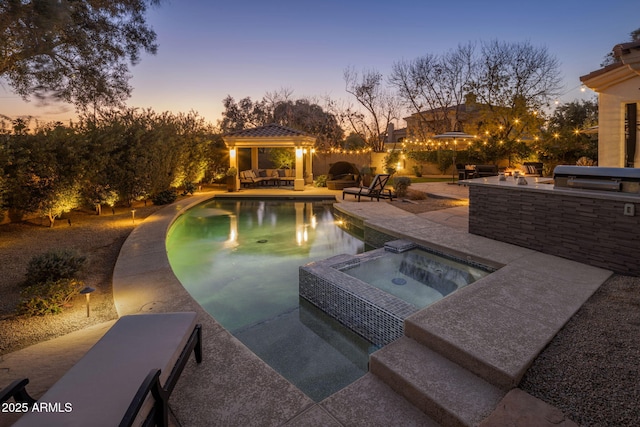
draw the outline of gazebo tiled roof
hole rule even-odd
[[[286,137],[307,136],[311,136],[304,132],[284,126],[273,123],[267,125],[258,127],[231,132],[224,136],[229,136],[247,138],[256,137],[254,138],[271,137]]]
[[[264,148],[285,147],[304,147],[306,148],[314,146],[316,139],[317,138],[305,132],[273,123],[263,126],[231,132],[222,136],[224,142],[229,148],[233,147],[244,148],[253,147]]]

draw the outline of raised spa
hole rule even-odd
[[[438,252],[404,240],[387,242],[384,248],[357,255],[341,255],[322,261],[308,264],[300,268],[300,295],[354,331],[378,345],[385,345],[402,336],[404,319],[415,312],[490,274],[494,268]]]

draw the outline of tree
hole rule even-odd
[[[84,139],[77,129],[56,123],[39,128],[31,135],[22,130],[24,122],[17,120],[14,123],[14,133],[9,140],[7,150],[9,159],[5,166],[7,192],[4,201],[6,208],[11,208],[24,212],[38,212],[49,218],[52,228],[55,220],[64,212],[79,206],[80,200],[80,189],[89,156]]]
[[[249,96],[242,99],[237,103],[229,94],[223,101],[223,105],[225,109],[222,114],[223,118],[218,124],[223,133],[225,133],[266,125],[272,120],[272,115],[265,100],[253,102]]]
[[[364,136],[367,143],[372,150],[378,152],[384,151],[384,144],[388,127],[399,116],[399,100],[383,86],[383,75],[375,70],[367,70],[360,73],[352,68],[346,68],[343,74],[347,93],[351,94],[364,110],[364,114],[354,107],[347,107],[342,113],[343,117],[351,126],[352,130]]]
[[[158,48],[155,43],[156,35],[146,23],[144,16],[148,6],[160,4],[160,0],[116,0],[112,1],[94,0],[8,0],[0,3],[0,77],[4,78],[15,91],[26,100],[32,97],[39,99],[53,98],[74,104],[81,111],[85,111],[91,106],[95,109],[107,106],[121,106],[130,93],[128,62],[134,64],[139,62],[142,50],[154,54]]]
[[[86,120],[88,137],[92,146],[100,153],[99,157],[106,160],[95,166],[98,173],[93,183],[102,186],[108,186],[118,192],[120,199],[130,203],[135,200],[141,200],[165,190],[183,186],[188,182],[200,182],[208,168],[211,154],[212,128],[200,117],[195,113],[173,115],[169,112],[157,113],[151,110],[128,109],[121,111],[102,111],[98,121]]]
[[[299,99],[295,101],[288,100],[279,102],[274,105],[273,116],[273,122],[299,130],[306,132],[317,137],[316,145],[319,147],[329,148],[335,146],[343,139],[344,133],[335,116],[330,113],[325,111],[321,106],[306,99]]]
[[[582,100],[563,104],[557,107],[544,130],[542,136],[536,144],[536,149],[541,160],[551,167],[556,164],[575,164],[582,156],[592,160],[597,160],[597,139],[591,135],[586,134],[582,131],[596,125],[598,120],[598,105],[596,100]]]
[[[494,41],[487,43],[483,43],[479,58],[473,68],[474,74],[468,89],[477,105],[481,107],[482,115],[477,127],[478,133],[488,134],[498,139],[513,141],[525,135],[537,132],[541,122],[540,112],[559,94],[561,81],[558,60],[548,53],[547,48],[536,48],[529,43],[507,43]]]
[[[416,134],[412,136],[424,141],[430,136],[454,130],[462,130],[462,109],[471,79],[474,62],[474,52],[475,46],[470,43],[441,55],[428,54],[410,61],[401,61],[394,64],[389,80],[390,84],[395,87],[400,97],[409,109],[418,115],[420,124],[412,129]]]
[[[334,114],[327,112],[318,104],[308,99],[303,99],[292,100],[290,91],[282,89],[280,91],[266,94],[260,101],[252,101],[250,97],[243,98],[237,103],[230,95],[223,100],[224,110],[222,114],[224,118],[218,123],[221,130],[226,133],[265,125],[271,123],[275,123],[311,134],[318,138],[317,145],[323,147],[330,147],[336,145],[343,137],[344,133]]]
[[[418,139],[424,141],[434,134],[456,130],[478,135],[482,140],[482,145],[468,148],[466,152],[470,159],[494,163],[507,156],[511,160],[526,158],[530,152],[530,147],[525,141],[537,133],[544,123],[543,110],[560,91],[559,62],[543,48],[537,48],[528,43],[507,43],[492,41],[463,45],[442,55],[426,55],[411,61],[405,61],[394,64],[389,83],[396,87],[402,100],[415,114],[418,123],[410,127]]]
[[[473,76],[468,88],[471,101],[480,112],[474,132],[487,141],[482,151],[495,160],[506,157],[520,159],[529,156],[530,148],[524,141],[537,134],[544,123],[543,111],[559,93],[561,82],[558,61],[544,48],[536,48],[527,42],[519,43],[509,43],[493,41],[481,44],[479,56],[473,68]]]

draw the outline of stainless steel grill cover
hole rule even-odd
[[[607,191],[615,191],[629,193],[640,193],[640,168],[592,167],[594,166],[579,166],[561,165],[554,168],[554,188],[568,188]]]

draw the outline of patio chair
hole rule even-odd
[[[380,198],[388,198],[393,201],[393,197],[390,189],[384,189],[390,177],[390,174],[379,174],[374,177],[370,186],[366,187],[361,186],[359,187],[350,187],[343,189],[342,197],[344,201],[345,194],[353,194],[357,199],[359,203],[361,196],[368,196],[373,200],[374,196],[379,202]]]
[[[146,425],[168,426],[168,400],[193,351],[197,364],[202,362],[202,338],[201,325],[196,323],[196,313],[191,312],[128,315],[121,317],[97,343],[39,399],[37,405],[50,408],[54,405],[61,405],[62,411],[28,411],[13,426],[33,426]],[[31,408],[34,400],[26,393],[27,378],[15,381],[3,391],[1,397],[3,402],[12,397],[18,402],[27,402]]]

